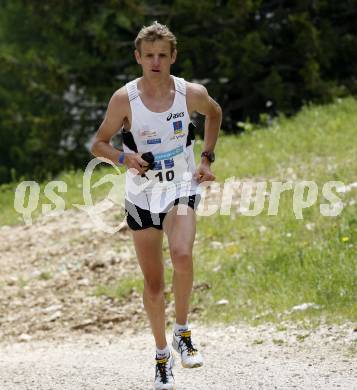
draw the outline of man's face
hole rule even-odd
[[[135,50],[135,56],[138,63],[142,66],[144,75],[152,77],[159,77],[163,75],[170,75],[170,70],[171,64],[175,63],[176,57],[176,50],[171,54],[171,47],[170,43],[166,40],[162,39],[163,40],[157,40],[153,42],[143,41],[141,43],[141,51]]]

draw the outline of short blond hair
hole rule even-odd
[[[151,25],[147,26],[143,26],[139,32],[135,40],[135,45],[136,49],[140,52],[141,46],[141,41],[153,42],[157,40],[166,40],[170,43],[171,49],[172,54],[176,48],[177,44],[177,40],[175,36],[169,29],[166,25],[161,24],[155,20]]]

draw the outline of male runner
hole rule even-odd
[[[110,159],[113,163],[126,166],[126,199],[127,221],[132,233],[136,253],[144,278],[143,300],[156,344],[155,390],[170,390],[175,388],[172,370],[174,359],[166,340],[165,331],[164,267],[162,252],[163,233],[167,235],[173,270],[173,289],[175,300],[176,323],[173,332],[172,346],[181,356],[182,365],[189,368],[202,366],[203,362],[202,356],[192,341],[188,322],[189,300],[193,283],[193,268],[192,253],[196,227],[195,210],[199,200],[199,183],[215,180],[209,165],[214,161],[214,150],[221,122],[222,113],[220,107],[209,95],[202,85],[187,82],[170,74],[170,68],[176,59],[176,38],[166,26],[156,22],[149,26],[142,28],[135,41],[135,59],[142,68],[142,77],[130,82],[115,92],[110,100],[106,115],[94,139],[91,150],[95,156]],[[204,145],[200,163],[196,170],[193,152],[194,136],[190,116],[195,111],[205,115],[205,128]],[[123,151],[117,150],[110,145],[110,139],[123,127]],[[149,151],[153,154],[154,162],[152,166],[141,156]]]

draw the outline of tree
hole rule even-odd
[[[306,101],[326,102],[335,96],[356,92],[357,56],[357,39],[356,28],[357,5],[355,0],[335,2],[331,0],[298,1],[288,0],[202,0],[194,2],[183,0],[148,2],[144,0],[101,0],[91,3],[80,0],[48,1],[3,0],[0,15],[0,183],[21,176],[42,178],[70,167],[84,166],[89,158],[87,146],[90,137],[100,124],[109,98],[114,91],[139,74],[140,70],[133,58],[133,42],[140,27],[155,20],[168,24],[178,37],[179,56],[173,71],[189,80],[197,80],[204,84],[223,107],[224,113],[223,129],[234,132],[243,131],[237,125],[238,121],[248,119],[258,121],[261,113],[273,115],[279,112],[291,115]]]

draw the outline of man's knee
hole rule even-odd
[[[160,299],[164,294],[164,292],[165,286],[163,282],[159,282],[147,281],[147,279],[144,283],[144,292],[146,296],[152,300]]]
[[[183,273],[191,272],[192,268],[192,251],[188,249],[177,247],[170,250],[173,267],[176,272]]]

